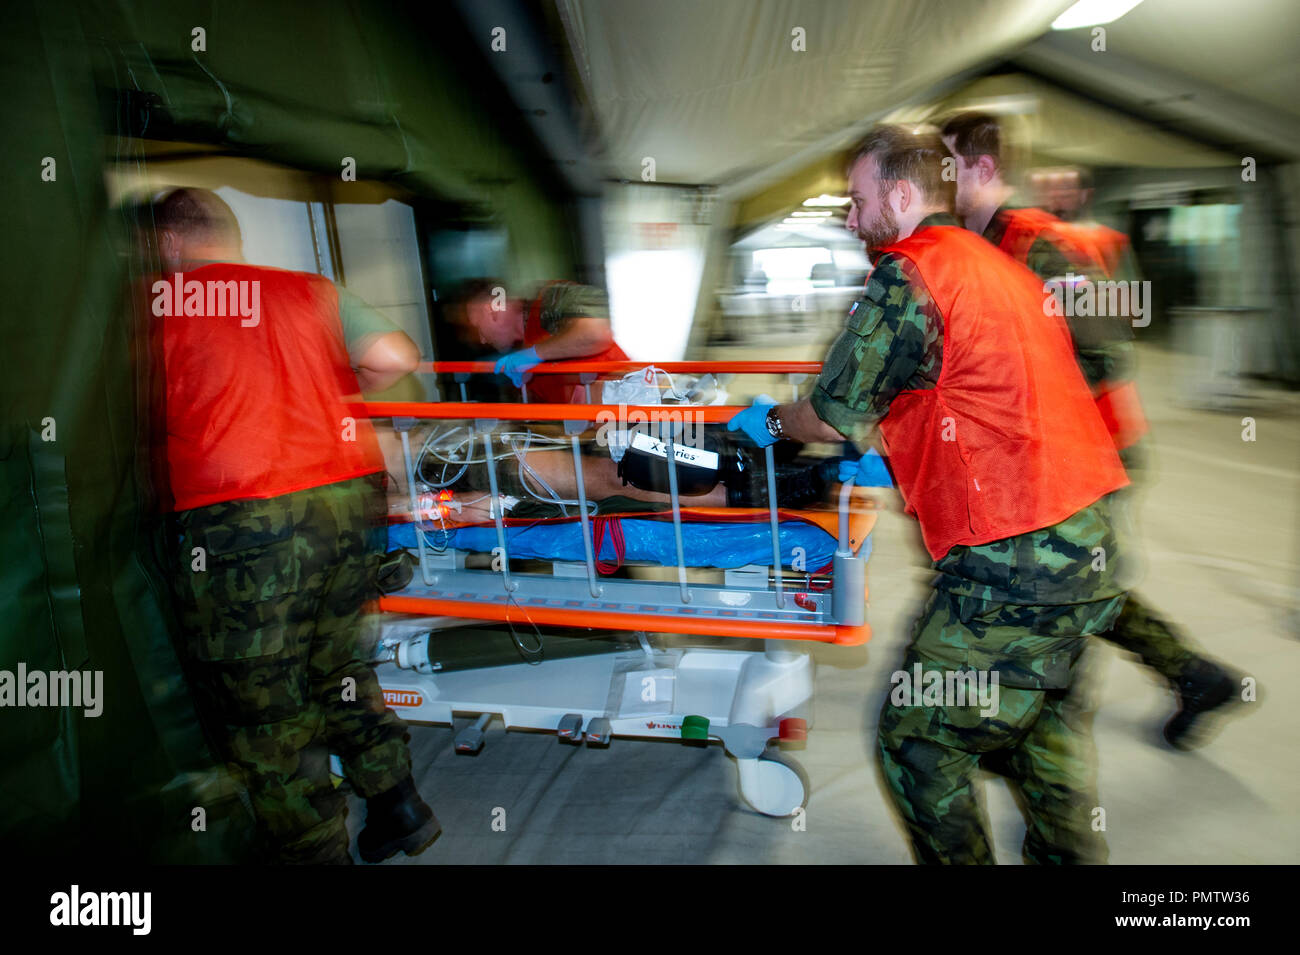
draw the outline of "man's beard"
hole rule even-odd
[[[888,205],[882,203],[880,214],[870,228],[864,228],[860,223],[856,235],[864,242],[866,250],[869,255],[897,241],[899,232],[897,221]]]

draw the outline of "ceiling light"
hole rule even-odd
[[[1052,22],[1051,27],[1056,30],[1067,30],[1109,23],[1122,17],[1139,4],[1142,0],[1079,0]]]
[[[802,205],[814,207],[823,206],[842,206],[847,204],[851,201],[849,197],[835,196],[824,193],[819,196],[807,199],[803,201]]]

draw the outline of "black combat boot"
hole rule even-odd
[[[432,810],[421,798],[411,778],[409,776],[395,787],[367,800],[366,824],[358,838],[358,851],[366,863],[378,863],[402,850],[411,856],[417,855],[430,845],[441,833],[441,827]]]
[[[1236,701],[1239,682],[1227,671],[1210,660],[1200,659],[1187,666],[1174,685],[1179,698],[1179,709],[1164,727],[1163,734],[1169,744],[1180,749],[1190,749],[1204,741],[1204,735],[1191,732],[1198,719],[1207,713]]]
[[[840,458],[829,458],[819,462],[808,459],[799,459],[776,463],[777,506],[795,509],[826,501],[830,489],[837,479]],[[766,468],[762,452],[741,447],[737,452],[733,461],[723,463],[723,480],[727,487],[727,503],[729,507],[768,507]]]

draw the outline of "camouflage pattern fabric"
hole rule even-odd
[[[939,574],[934,584],[938,589],[987,601],[1016,605],[1067,604],[1108,599],[1124,593],[1127,568],[1122,543],[1116,531],[1118,516],[1116,512],[1123,491],[1118,491],[1105,496],[1054,526],[981,545],[956,545],[934,565]]]
[[[1107,627],[1119,613],[1124,597],[1069,606],[1008,606],[935,591],[918,621],[901,669],[944,672],[992,669],[998,673],[997,712],[984,716],[979,705],[899,705],[888,695],[881,713],[877,742],[886,787],[907,829],[918,864],[994,864],[979,788],[978,772],[982,767],[1005,775],[1015,790],[1027,820],[1022,856],[1030,864],[1100,864],[1108,860],[1104,836],[1093,828],[1093,809],[1097,806],[1095,757],[1090,728],[1092,701],[1081,672],[1087,637]]]
[[[206,571],[182,562],[175,580],[184,631],[182,651],[194,662],[196,696],[226,760],[241,770],[263,835],[284,862],[338,862],[349,854],[342,799],[329,782],[328,756],[340,755],[348,778],[365,799],[386,791],[411,774],[403,723],[386,706],[369,660],[375,635],[363,632],[363,603],[374,595],[374,575],[382,548],[385,503],[378,474],[264,500],[233,501],[190,510],[177,515],[182,560],[191,561],[195,546],[205,550]]]
[[[608,296],[601,288],[569,282],[557,282],[546,286],[541,293],[541,306],[539,318],[542,329],[551,336],[560,333],[569,319],[591,317],[608,318],[610,313]]]
[[[1068,689],[1087,637],[1105,632],[1116,622],[1124,606],[1125,595],[1074,604],[1019,605],[990,601],[936,590],[917,626],[909,652],[920,653],[926,666],[936,665],[947,669],[997,672],[1000,686],[1027,689]]]
[[[912,263],[907,259],[892,255],[881,256],[847,317],[844,329],[830,347],[810,399],[815,412],[825,422],[863,446],[876,425],[885,416],[894,398],[902,391],[935,388],[940,375],[943,350],[942,316]],[[946,225],[950,223],[934,216],[924,224]]]
[[[1120,616],[1113,628],[1099,636],[1123,650],[1138,657],[1143,664],[1157,672],[1172,683],[1179,681],[1189,665],[1202,659],[1201,655],[1188,644],[1183,636],[1145,604],[1137,594],[1130,592]]]

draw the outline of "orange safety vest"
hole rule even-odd
[[[1046,237],[1059,248],[1071,264],[1083,270],[1100,268],[1107,278],[1114,274],[1128,240],[1123,234],[1102,226],[1079,226],[1065,222],[1043,210],[1031,208],[1005,210],[1007,224],[999,248],[1021,264],[1027,263],[1030,247],[1041,237]],[[1121,450],[1134,444],[1150,429],[1133,381],[1102,381],[1093,388],[1094,397],[1116,445]]]
[[[268,498],[374,473],[385,467],[372,424],[348,408],[345,400],[358,397],[359,387],[344,344],[336,287],[320,275],[223,262],[182,274],[180,294],[176,294],[176,275],[163,278],[150,292],[154,321],[161,322],[166,396],[166,437],[170,490],[178,511],[226,501]],[[230,306],[231,288],[258,304],[257,315],[247,319]]]
[[[917,516],[927,550],[937,562],[954,546],[983,544],[1054,525],[1129,482],[1074,357],[1063,319],[1045,313],[1041,282],[1027,269],[994,252],[980,236],[956,227],[928,226],[883,250],[910,259],[944,320],[941,375],[935,388],[901,391],[880,424],[885,449],[909,512]]]
[[[585,403],[585,391],[581,389],[581,378],[575,375],[552,375],[536,374],[528,384],[530,399],[547,403]],[[554,281],[546,284],[529,306],[525,322],[524,345],[530,347],[550,337],[540,321],[545,289],[556,285],[577,283]],[[628,361],[628,356],[615,342],[601,352],[580,358],[567,359],[573,361]]]
[[[1060,223],[1074,239],[1089,248],[1095,259],[1099,263],[1107,277],[1113,278],[1118,270],[1125,254],[1130,245],[1128,237],[1124,234],[1098,223],[1065,223]]]
[[[1034,207],[1002,210],[1006,227],[999,245],[1000,249],[1022,264],[1027,262],[1030,249],[1039,238],[1046,238],[1059,248],[1072,265],[1081,269],[1092,269],[1098,265],[1092,245],[1068,228],[1068,224],[1046,211]]]

